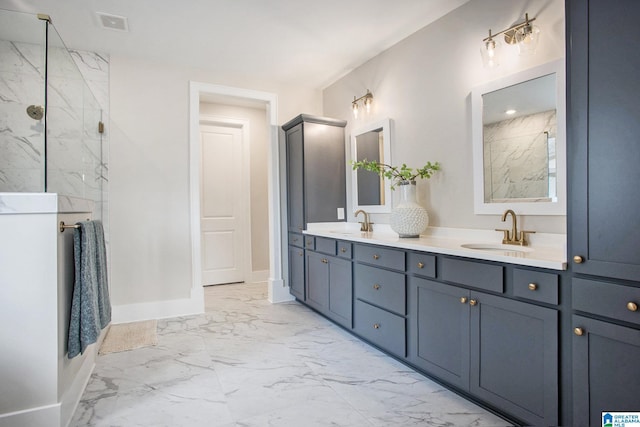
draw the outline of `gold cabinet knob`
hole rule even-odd
[[[534,291],[538,289],[538,285],[534,283],[529,283],[528,285],[528,289],[532,291]]]
[[[305,254],[302,252],[303,251],[299,252],[299,254],[297,255],[302,256]]]
[[[460,299],[460,303],[465,304],[467,303],[468,299],[467,297],[461,297]]]
[[[341,246],[340,251],[341,253],[345,253],[346,252],[346,248],[342,247]]]
[[[378,290],[382,287],[378,284],[374,284],[373,287],[373,289]]]
[[[577,336],[583,336],[585,331],[584,330],[584,329],[580,327],[576,327],[575,329],[574,327],[574,334]]]
[[[581,264],[584,260],[582,256],[577,255],[573,257],[573,259],[574,263],[579,264]]]
[[[423,269],[425,265],[423,262],[418,262],[417,266],[419,267],[417,268]]]
[[[324,263],[327,264],[328,262],[328,260],[327,259],[323,259],[321,260],[323,264]]]
[[[374,329],[379,329],[380,327],[381,326],[377,323],[376,322],[373,326]]]
[[[380,258],[379,255],[375,254],[374,253],[373,258],[374,260],[378,260]]]
[[[635,312],[638,310],[638,306],[637,303],[633,302],[628,302],[626,306],[629,311]]]
[[[299,240],[297,237],[295,238],[292,239],[293,242],[297,242]]]
[[[474,299],[471,299],[469,302],[470,305],[472,306],[476,306],[478,303],[478,301]]]

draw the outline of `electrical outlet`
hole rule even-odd
[[[345,217],[344,208],[337,208],[337,218],[338,220],[342,220],[346,218]]]

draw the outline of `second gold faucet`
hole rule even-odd
[[[517,220],[516,215],[514,211],[508,208],[503,214],[501,220],[504,223],[509,213],[512,217],[512,226],[511,230],[505,229],[496,229],[496,231],[502,231],[504,234],[502,242],[504,244],[511,244],[516,245],[527,246],[528,242],[526,238],[527,234],[534,233],[536,231],[531,231],[523,230],[518,233],[517,224]]]

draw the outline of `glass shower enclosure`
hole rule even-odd
[[[56,193],[63,196],[95,201],[94,219],[103,219],[102,207],[106,192],[107,173],[103,110],[87,84],[72,55],[46,15],[37,15],[0,9],[0,193]]]

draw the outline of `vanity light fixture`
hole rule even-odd
[[[354,95],[354,99],[352,103],[352,108],[354,116],[355,117],[357,118],[359,110],[359,107],[358,102],[362,100],[367,113],[369,113],[371,108],[373,97],[372,93],[367,89],[367,90],[366,94],[358,98],[357,99]]]
[[[524,22],[517,23],[506,29],[494,34],[489,29],[489,36],[483,39],[483,44],[481,48],[481,52],[484,65],[490,68],[496,67],[499,63],[499,59],[498,54],[500,45],[498,40],[494,37],[504,34],[504,40],[507,45],[517,45],[519,54],[521,55],[534,54],[537,46],[540,31],[537,26],[531,25],[536,18],[530,19],[526,12]]]

